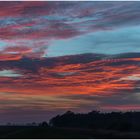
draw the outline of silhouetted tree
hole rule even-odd
[[[140,112],[116,112],[106,113],[102,113],[98,111],[92,111],[86,114],[79,114],[81,113],[76,114],[70,111],[67,111],[67,112],[61,115],[58,115],[50,120],[50,122],[51,126],[62,127],[68,127],[79,128],[77,127],[84,128],[101,129],[112,129],[122,131],[140,131]]]
[[[5,125],[8,126],[12,126],[12,123],[9,122]]]
[[[46,127],[48,127],[49,126],[47,122],[43,121],[45,122],[40,123],[39,126]]]
[[[36,122],[32,122],[31,125],[33,126],[37,126],[37,123]]]

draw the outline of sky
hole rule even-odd
[[[103,1],[78,2],[62,1],[43,1],[34,2],[32,1],[18,1],[2,2],[1,0],[0,5],[0,124],[10,122],[19,123],[23,123],[35,121],[38,122],[48,120],[55,115],[63,113],[68,110],[76,112],[87,112],[93,110],[98,110],[106,112],[111,111],[140,111],[140,2],[136,2],[129,1],[125,2],[121,1]]]

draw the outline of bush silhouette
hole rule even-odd
[[[48,123],[44,121],[45,122],[40,123],[39,126],[44,127],[49,127]]]
[[[79,114],[81,113],[76,114],[70,111],[67,111],[67,112],[61,115],[58,115],[50,120],[50,122],[51,126],[62,127],[82,128],[100,129],[107,129],[123,131],[140,131],[140,112],[116,112],[106,113],[102,113],[98,111],[92,111],[86,114]]]

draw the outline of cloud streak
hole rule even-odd
[[[63,112],[70,109],[76,111],[86,111],[94,109],[99,109],[104,111],[121,110],[139,110],[140,108],[139,99],[140,85],[140,58],[139,39],[140,19],[139,17],[140,9],[139,10],[140,2],[55,2],[45,2],[0,2],[0,113],[2,116],[1,122],[4,122],[13,118],[22,121],[22,115],[25,114],[25,121],[45,119],[49,113],[49,117],[60,112]]]
[[[93,32],[109,30],[113,30],[118,28],[129,27],[134,26],[139,24],[139,2],[125,2],[127,3],[119,2],[79,2],[81,3],[75,2],[9,2],[11,3],[4,2],[0,2],[1,9],[0,14],[0,39],[8,43],[10,45],[4,47],[6,50],[11,48],[14,52],[14,46],[15,48],[15,53],[17,53],[16,48],[18,48],[20,56],[22,57],[25,55],[27,56],[42,57],[47,50],[48,45],[52,40],[67,39]],[[27,41],[29,45],[23,47],[27,49],[25,54],[23,56],[23,52],[21,48]],[[1,53],[7,55],[8,51],[1,51]],[[37,43],[33,43],[37,41]]]

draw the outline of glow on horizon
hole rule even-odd
[[[47,120],[49,118],[60,113],[70,110],[77,112],[85,112],[97,109],[104,111],[115,111],[140,110],[140,102],[138,97],[140,92],[140,75],[140,20],[139,16],[140,10],[140,2],[133,1],[129,2],[119,1],[121,2],[110,1],[102,2],[98,1],[72,2],[74,1],[65,2],[61,1],[57,2],[38,1],[34,2],[33,1],[7,2],[1,1],[0,4],[0,123],[11,121],[18,122],[24,121],[23,122]]]

